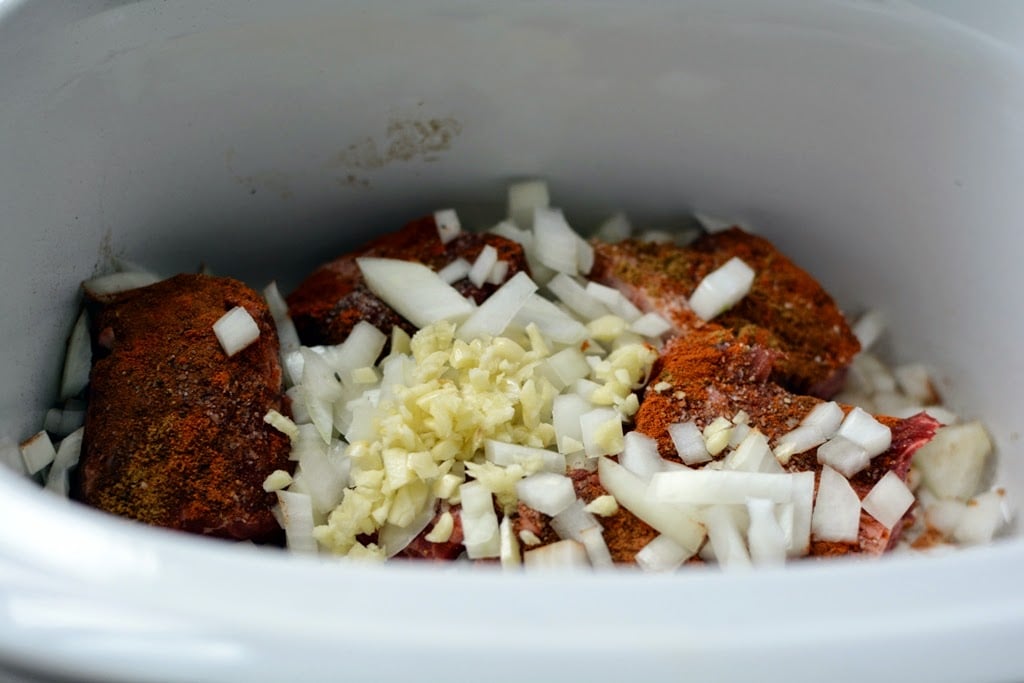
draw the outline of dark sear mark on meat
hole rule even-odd
[[[271,512],[277,496],[262,489],[265,478],[277,469],[291,470],[288,438],[262,421],[270,408],[285,413],[277,337],[271,315],[260,296],[238,281],[201,275],[180,275],[161,282],[108,297],[97,303],[93,336],[106,353],[92,366],[83,450],[73,488],[73,496],[97,508],[153,525],[230,539],[262,541],[277,540],[281,531]],[[213,332],[213,324],[233,306],[244,306],[260,328],[260,339],[228,359]]]

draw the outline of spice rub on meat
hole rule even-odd
[[[589,278],[618,289],[642,310],[657,312],[673,324],[675,334],[685,334],[711,324],[754,335],[762,346],[784,352],[773,365],[772,378],[786,389],[827,399],[841,388],[847,367],[859,350],[859,344],[832,298],[815,279],[782,254],[769,241],[732,227],[726,231],[705,235],[686,247],[630,240],[615,245],[594,241],[595,262]],[[752,287],[740,302],[708,324],[698,318],[686,303],[702,279],[734,257],[740,258],[757,273]]]
[[[669,424],[693,420],[702,428],[719,416],[730,418],[742,410],[749,415],[749,425],[761,431],[770,442],[794,428],[822,400],[812,397],[793,394],[771,381],[772,366],[781,355],[729,330],[708,328],[669,341],[656,365],[635,419],[635,428],[658,441],[660,455],[679,462],[668,429]],[[940,424],[924,412],[907,419],[880,416],[876,418],[891,429],[892,441],[888,450],[872,459],[869,466],[849,479],[852,487],[861,500],[887,472],[892,471],[902,480],[906,479],[914,452],[932,438]],[[891,531],[862,510],[858,544],[812,541],[810,554],[818,556],[841,555],[851,553],[879,554],[892,547],[903,529],[898,523]],[[817,461],[816,448],[793,456],[784,468],[790,472],[813,471],[820,477],[821,467]]]
[[[232,539],[270,540],[281,532],[271,512],[277,497],[261,488],[266,477],[276,469],[290,470],[288,438],[262,421],[269,409],[285,412],[276,330],[264,300],[239,281],[202,275],[179,275],[152,285],[104,298],[94,319],[98,359],[92,369],[82,454],[73,493],[80,500],[105,511],[171,529]],[[243,306],[257,323],[261,335],[254,343],[228,358],[214,335],[213,324],[234,306]]]
[[[356,258],[369,256],[420,262],[437,271],[460,257],[472,263],[486,246],[495,247],[499,259],[508,263],[508,278],[527,267],[521,245],[498,235],[462,232],[445,245],[440,238],[434,216],[430,215],[410,222],[398,231],[380,237],[320,267],[307,277],[287,299],[290,313],[302,341],[308,345],[342,343],[359,321],[365,320],[387,334],[397,325],[410,334],[416,332],[414,327],[380,299],[365,285]],[[481,304],[499,285],[486,283],[478,287],[464,277],[452,285],[463,295]]]

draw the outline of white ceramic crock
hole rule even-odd
[[[1020,315],[1024,158],[1024,69],[1017,51],[1000,31],[975,30],[907,4],[879,2],[377,2],[41,2],[0,0],[0,388],[0,436],[18,439],[36,431],[55,393],[63,340],[71,326],[78,283],[118,255],[168,273],[206,265],[261,285],[275,277],[285,285],[362,237],[443,205],[467,206],[466,221],[496,209],[509,179],[542,176],[579,227],[614,209],[626,209],[642,224],[665,226],[692,209],[744,219],[819,277],[850,311],[878,305],[892,322],[892,358],[919,359],[943,369],[940,381],[955,409],[985,418],[1001,453],[998,477],[1014,491],[1024,491],[1021,442],[1024,317]],[[299,559],[137,527],[46,495],[5,472],[0,481],[0,661],[8,673],[106,680],[463,680],[1024,681],[1024,541],[1016,538],[942,557],[823,563],[738,575],[699,570],[665,577],[632,574],[514,575],[429,567],[362,567]]]

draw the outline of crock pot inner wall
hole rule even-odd
[[[215,8],[144,2],[127,4],[44,27],[16,15],[33,34],[1,47],[0,195],[6,213],[0,414],[0,433],[17,439],[35,430],[54,395],[61,344],[71,325],[77,284],[117,255],[168,273],[200,266],[262,285],[274,277],[289,287],[306,270],[374,231],[392,229],[411,216],[446,205],[498,208],[510,178],[547,177],[556,201],[581,228],[620,208],[644,224],[662,227],[692,209],[745,219],[819,277],[851,311],[881,305],[894,327],[892,351],[899,359],[923,359],[941,369],[954,406],[985,417],[1001,448],[1008,481],[1024,481],[1013,457],[1020,428],[1015,381],[1024,369],[1013,340],[1021,335],[1021,321],[1002,304],[1019,287],[1016,179],[1022,177],[1020,69],[1006,54],[925,17],[857,6],[780,3],[770,9],[737,3],[636,4],[562,3],[558,7],[434,4],[429,10],[411,2],[342,12],[328,3],[218,3]]]

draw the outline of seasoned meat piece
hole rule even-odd
[[[521,245],[501,237],[490,234],[462,233],[447,244],[441,242],[434,217],[430,215],[411,222],[398,231],[381,237],[318,268],[288,298],[289,311],[303,342],[308,345],[341,343],[359,320],[366,320],[388,334],[396,324],[410,333],[415,331],[413,326],[371,292],[364,283],[355,259],[365,256],[418,261],[437,271],[460,256],[472,263],[487,244],[498,250],[498,258],[509,263],[508,278],[527,267]],[[488,283],[476,288],[468,279],[463,279],[452,285],[461,293],[481,304],[498,286]]]
[[[95,324],[99,358],[92,369],[83,448],[74,494],[82,501],[103,510],[157,526],[232,539],[268,540],[280,532],[270,510],[277,498],[262,489],[263,480],[276,469],[290,470],[288,439],[262,420],[269,409],[285,412],[276,331],[267,306],[257,294],[238,281],[201,275],[180,275],[158,283],[112,296],[100,305]],[[229,309],[242,305],[258,323],[260,339],[230,358],[226,356],[213,332],[213,324]]]
[[[670,340],[664,348],[635,419],[635,429],[656,439],[662,457],[679,460],[666,427],[671,423],[693,420],[702,428],[717,417],[732,417],[741,410],[748,412],[750,425],[760,430],[771,442],[796,426],[820,400],[812,397],[792,394],[770,380],[772,364],[779,355],[742,339],[728,330],[709,328]],[[892,471],[905,481],[913,453],[933,437],[939,423],[923,413],[908,419],[881,416],[876,419],[892,429],[892,444],[886,452],[873,458],[870,465],[849,480],[861,499],[887,471]],[[811,555],[831,555],[859,552],[879,554],[894,544],[903,528],[898,525],[891,532],[866,513],[862,513],[859,544],[812,543]],[[821,467],[817,462],[815,449],[792,457],[786,468],[790,471],[813,471],[820,474]]]
[[[395,558],[442,561],[451,561],[457,559],[464,550],[461,517],[461,506],[455,505],[448,509],[452,516],[454,524],[450,538],[444,542],[432,542],[425,538],[434,528],[443,512],[439,510],[429,525],[401,551],[396,554]]]
[[[703,236],[687,247],[630,241],[614,244],[595,243],[595,263],[590,275],[591,279],[619,289],[641,309],[659,313],[674,325],[676,333],[681,334],[715,325],[757,336],[761,345],[785,353],[774,363],[772,379],[793,392],[828,398],[841,388],[847,367],[859,350],[859,344],[832,298],[812,277],[779,252],[768,241],[735,228],[721,232]],[[688,306],[688,300],[701,280],[733,257],[739,257],[756,272],[751,290],[736,306],[707,323],[699,319]]]

